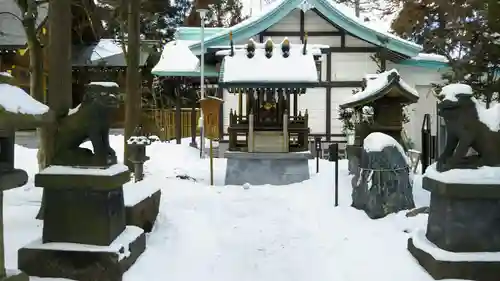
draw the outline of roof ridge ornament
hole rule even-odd
[[[272,57],[273,54],[274,44],[271,38],[269,38],[266,40],[265,47],[265,55],[268,59]]]
[[[310,10],[314,8],[314,7],[308,0],[304,0],[299,4],[299,8],[305,13]]]
[[[286,36],[285,39],[282,41],[281,46],[282,54],[284,58],[288,58],[290,54],[290,42],[288,38]]]
[[[230,48],[231,48],[230,51],[230,56],[233,57],[235,52],[234,53],[234,49],[233,36],[232,31],[229,32]]]
[[[255,41],[251,38],[250,37],[249,41],[246,46],[247,56],[249,59],[254,57],[256,48]]]

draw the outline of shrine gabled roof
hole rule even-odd
[[[205,47],[217,45],[225,45],[229,44],[229,32],[232,32],[234,41],[239,41],[248,39],[262,32],[278,22],[290,13],[296,8],[313,7],[324,16],[339,27],[360,38],[375,45],[385,47],[392,51],[411,57],[418,55],[423,50],[420,45],[407,41],[389,33],[377,29],[359,19],[346,14],[338,7],[329,0],[282,0],[270,5],[270,8],[238,24],[207,37],[204,41]],[[190,46],[195,54],[200,53],[201,47],[200,41]]]
[[[233,54],[226,55],[223,60],[219,76],[219,86],[224,87],[246,87],[257,88],[290,87],[294,88],[307,87],[314,87],[318,86],[318,73],[314,56],[314,52],[311,50],[304,52],[303,44],[289,44],[290,48],[286,55],[282,49],[282,44],[275,44],[269,39],[266,44],[271,43],[273,45],[270,52],[263,48],[256,46],[253,55],[249,57],[246,49],[235,49]]]
[[[22,14],[15,0],[0,0],[0,24],[1,28],[0,33],[0,47],[4,48],[11,46],[15,48],[18,48],[26,45],[27,41],[23,24],[21,20]],[[38,6],[38,17],[36,21],[37,28],[47,19],[49,3],[45,3]]]
[[[419,97],[418,91],[410,86],[402,80],[397,70],[393,69],[392,70],[386,71],[379,74],[374,74],[368,75],[364,80],[366,84],[363,90],[351,96],[340,105],[340,108],[352,108],[366,105],[391,93],[396,90],[399,95],[406,100],[407,103],[414,103],[418,101]]]

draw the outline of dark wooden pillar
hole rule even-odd
[[[176,94],[176,98],[175,117],[175,130],[176,144],[181,144],[182,134],[182,119],[181,121],[182,115],[181,109],[182,107],[182,102],[181,91],[180,86],[177,86],[175,90]]]
[[[294,99],[293,104],[293,116],[297,116],[298,114],[298,94],[296,90],[294,90],[293,95]]]
[[[325,122],[326,126],[325,130],[326,136],[326,140],[329,141],[331,140],[331,123],[332,119],[331,114],[332,109],[331,108],[331,87],[327,87],[326,90],[326,107]],[[331,81],[331,76],[332,76],[331,72],[332,68],[331,66],[332,61],[332,57],[331,53],[327,54],[326,75],[326,81]]]
[[[197,122],[196,105],[196,101],[195,98],[192,102],[191,109],[191,141],[190,146],[193,147],[197,147],[196,140]]]
[[[222,103],[220,104],[219,115],[219,136],[222,141],[224,134],[224,113],[225,115],[224,108],[224,104]],[[221,88],[217,88],[218,97],[222,99],[223,100],[224,98],[223,93],[223,89]]]
[[[71,7],[71,1],[63,0],[50,0],[49,19],[49,34],[53,34],[49,38],[49,47],[48,54],[51,59],[49,61],[49,85],[47,101],[50,108],[56,111],[58,115],[66,115],[72,104],[72,72],[71,49],[71,24],[72,20]]]

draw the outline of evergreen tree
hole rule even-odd
[[[500,3],[495,0],[427,0],[402,0],[402,9],[392,25],[393,30],[399,35],[423,45],[425,52],[443,55],[448,59],[451,71],[443,76],[450,83],[459,82],[468,84],[472,86],[477,96],[485,101],[488,108],[492,101],[499,101],[500,83],[500,16]]]

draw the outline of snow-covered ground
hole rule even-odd
[[[350,178],[347,172],[347,163],[344,159],[339,165],[339,207],[334,207],[333,184],[333,163],[321,160],[319,174],[315,174],[315,159],[311,164],[311,179],[302,183],[285,186],[255,186],[245,189],[240,186],[223,186],[225,167],[225,159],[215,159],[215,186],[208,186],[209,172],[208,159],[199,160],[199,151],[189,147],[187,141],[181,145],[170,143],[155,143],[148,147],[148,153],[151,159],[146,166],[146,180],[136,185],[159,185],[163,191],[160,213],[154,229],[148,236],[147,250],[124,276],[124,281],[162,281],[166,279],[173,281],[247,281],[301,281],[316,280],[357,281],[361,280],[384,281],[428,281],[433,280],[416,262],[406,249],[408,233],[418,228],[425,227],[427,215],[406,218],[404,211],[378,220],[371,220],[362,212],[350,207]],[[30,175],[30,181],[26,186],[5,192],[4,212],[7,268],[17,268],[17,249],[42,235],[42,223],[34,219],[40,203],[41,189],[33,187],[33,176],[36,171],[36,150],[16,146],[16,166],[27,170]],[[420,188],[420,178],[416,176],[415,199],[417,206],[428,205],[429,194]],[[123,155],[123,136],[111,136],[111,142],[118,155]],[[198,181],[176,179],[177,174],[188,174]]]

